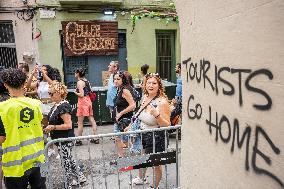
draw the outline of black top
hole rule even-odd
[[[48,117],[49,125],[59,125],[64,124],[64,122],[62,118],[60,116],[66,113],[72,114],[72,109],[70,105],[66,100],[65,102],[56,107],[56,105],[52,107],[51,111],[49,112]],[[72,126],[72,129],[66,130],[52,130],[50,133],[51,139],[63,138],[74,137],[74,129]],[[53,109],[56,108],[55,110]]]
[[[91,91],[91,89],[88,81],[84,79],[80,79],[84,82],[85,82],[85,87],[83,88],[84,94],[84,96],[90,95],[89,94]],[[76,91],[77,92],[79,92],[77,88]]]
[[[115,102],[115,106],[116,108],[118,113],[122,111],[128,107],[129,105],[129,104],[126,99],[122,97],[123,88],[124,89],[125,89],[129,90],[133,97],[132,90],[132,88],[130,87],[123,87],[117,94],[117,95],[114,102]],[[125,118],[131,118],[133,115],[133,111],[131,111],[127,113],[122,115],[119,120]]]
[[[1,116],[0,117],[0,136],[6,136],[4,125],[2,121]]]

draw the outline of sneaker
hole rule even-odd
[[[79,182],[82,183],[87,181],[87,180],[83,173],[81,171],[79,174]]]
[[[152,186],[150,186],[146,189],[159,189],[159,186],[155,188]]]
[[[83,146],[82,141],[78,140],[76,140],[75,145],[77,146],[81,146],[82,144]]]
[[[145,179],[147,178],[142,179],[139,177],[137,177],[132,180],[132,185],[139,185],[148,184],[149,182]]]
[[[58,159],[60,159],[60,155],[58,154],[56,157],[56,159],[60,160]]]
[[[100,143],[99,139],[91,139],[90,142],[95,144],[99,144]]]
[[[74,178],[71,183],[71,186],[67,186],[72,188],[72,186],[75,186],[79,184]]]
[[[52,157],[50,156],[55,155],[55,150],[51,148],[49,148],[48,151],[48,157]]]

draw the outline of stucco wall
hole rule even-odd
[[[119,29],[126,29],[127,33],[127,54],[128,68],[131,73],[135,76],[140,72],[140,66],[146,63],[150,65],[150,71],[156,71],[156,46],[155,29],[166,30],[177,30],[177,35],[176,46],[177,52],[180,52],[179,33],[179,28],[177,23],[171,22],[167,25],[165,20],[158,21],[153,19],[144,18],[138,21],[137,21],[135,29],[131,35],[132,28],[132,24],[129,19],[130,15],[124,16],[118,14],[117,20]],[[56,19],[42,19],[38,18],[37,26],[42,32],[42,36],[38,43],[39,47],[40,60],[41,64],[49,64],[61,70],[63,65],[61,58],[61,55],[59,30],[61,30],[61,21],[82,20],[97,20],[95,19],[106,20],[111,18],[105,17],[100,13],[78,13],[56,12]],[[176,53],[176,61],[180,63],[180,53]]]
[[[33,52],[37,58],[37,42],[36,40],[32,40],[32,22],[34,21],[28,21],[20,20],[16,15],[16,13],[1,13],[1,20],[11,20],[13,23],[13,27],[15,38],[16,48],[17,54],[17,58],[18,62],[22,62],[23,61],[22,56],[23,52],[30,51],[28,52]],[[35,23],[34,26],[35,28]]]
[[[236,188],[261,188],[266,189],[283,188],[284,176],[284,86],[284,24],[284,0],[269,1],[265,0],[237,1],[207,0],[177,0],[177,8],[180,19],[183,89],[183,112],[182,167],[181,188]]]

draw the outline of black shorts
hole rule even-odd
[[[28,186],[29,183],[31,187],[33,189],[46,189],[45,181],[45,177],[41,177],[40,168],[38,167],[33,167],[25,172],[24,176],[20,177],[4,177],[4,181],[7,189],[26,189]]]
[[[142,134],[142,141],[143,149],[145,149],[145,153],[148,154],[165,151],[165,132],[163,131],[156,131],[155,134],[155,152],[153,150],[153,132],[145,133]],[[168,143],[168,136],[167,138],[167,145]]]

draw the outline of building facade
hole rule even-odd
[[[34,58],[37,59],[37,49],[36,28],[35,17],[36,11],[33,7],[37,6],[36,5],[34,0],[27,1],[9,0],[1,0],[0,3],[0,66],[9,67],[16,67],[18,63],[23,61],[22,55],[26,52],[33,54]]]
[[[114,0],[104,1],[100,0],[82,1],[71,1],[67,0],[47,1],[37,1],[37,7],[42,7],[37,15],[37,27],[41,32],[41,37],[38,43],[39,63],[43,65],[48,64],[57,68],[63,73],[65,82],[69,88],[74,88],[75,83],[74,70],[78,67],[85,67],[87,70],[87,77],[93,86],[103,86],[103,71],[108,70],[108,65],[111,60],[119,60],[121,69],[130,71],[136,82],[140,77],[140,68],[144,63],[150,66],[149,72],[159,72],[163,78],[171,81],[175,81],[175,75],[174,68],[176,64],[180,62],[179,24],[171,18],[166,18],[168,13],[175,10],[170,6],[170,1],[130,1]],[[63,23],[67,24],[71,22],[78,26],[85,22],[112,22],[117,24],[115,31],[117,36],[117,53],[94,53],[68,54],[64,49],[68,45],[66,44],[65,25]],[[103,10],[110,10],[115,12],[110,15],[104,15]],[[133,23],[134,10],[137,13]],[[157,11],[166,16],[157,15]]]

